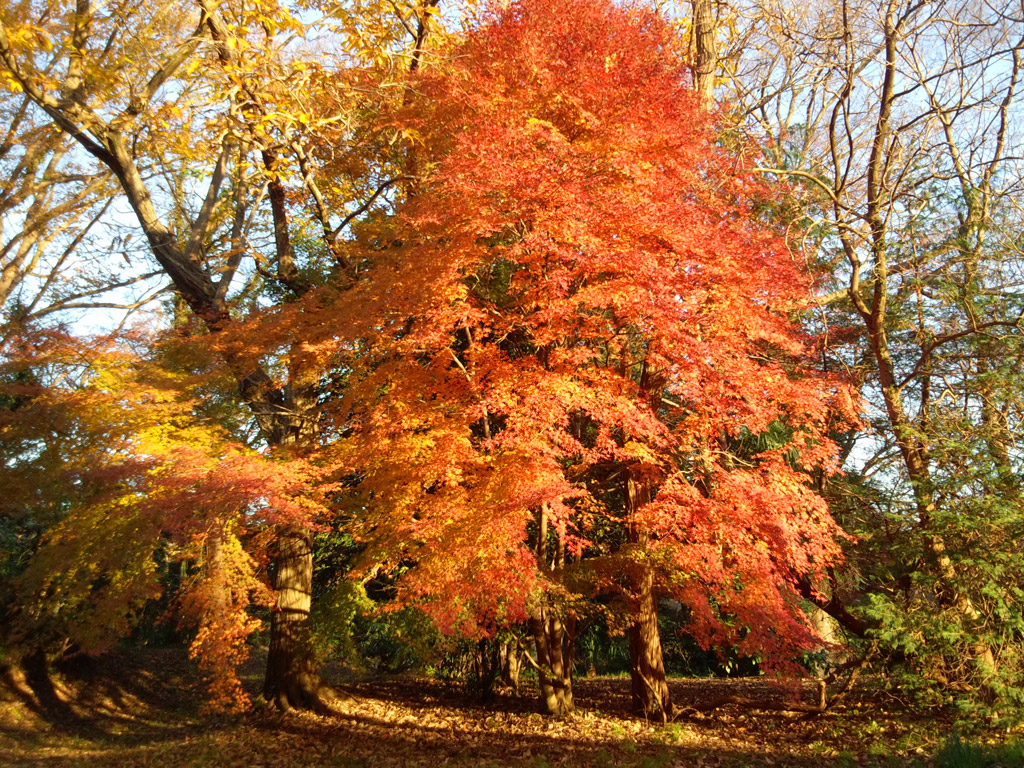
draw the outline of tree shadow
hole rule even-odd
[[[264,751],[284,750],[273,759],[274,765],[403,766],[572,766],[655,768],[662,766],[720,766],[724,768],[781,766],[835,768],[855,764],[849,756],[810,757],[806,744],[821,735],[819,725],[791,715],[725,708],[710,715],[685,715],[665,729],[632,713],[628,678],[577,680],[579,716],[564,721],[539,715],[532,689],[525,681],[518,695],[500,690],[491,701],[481,702],[460,686],[409,676],[331,681],[336,690],[350,696],[333,716],[265,711],[234,718],[199,718],[196,674],[183,649],[126,649],[110,656],[65,667],[55,676],[37,659],[3,680],[8,697],[34,716],[35,723],[0,718],[0,735],[14,745],[9,751],[0,742],[0,766],[49,766],[61,761],[45,756],[55,747],[73,752],[75,766],[249,764]],[[726,689],[749,697],[778,695],[763,680],[746,682],[695,680],[671,681],[673,700],[684,707]],[[255,686],[260,658],[251,661]],[[843,715],[844,728],[859,722]]]
[[[184,652],[172,651],[147,651],[143,654],[122,651],[93,659],[80,657],[51,670],[42,654],[31,654],[19,666],[6,668],[0,678],[0,684],[7,699],[21,706],[55,733],[93,741],[132,744],[167,735],[185,733],[198,727],[195,711],[195,701],[189,685],[168,685],[168,678],[182,680],[189,674],[186,668],[180,677],[168,672],[188,666]],[[21,741],[46,741],[48,735],[29,720],[13,722],[0,721],[0,734]]]

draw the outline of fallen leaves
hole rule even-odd
[[[14,768],[53,766],[148,768],[157,766],[267,768],[316,766],[437,768],[447,766],[547,768],[574,766],[651,768],[669,766],[738,768],[748,766],[925,766],[950,724],[882,701],[880,693],[864,689],[834,713],[810,719],[795,714],[724,707],[715,713],[694,715],[662,726],[629,713],[629,678],[589,678],[576,681],[577,715],[559,720],[537,714],[528,680],[520,696],[502,692],[486,704],[470,699],[460,689],[434,679],[409,677],[341,681],[335,687],[349,696],[338,701],[334,715],[266,710],[237,717],[199,718],[196,676],[182,650],[142,650],[107,658],[86,672],[54,680],[49,695],[41,681],[10,675],[0,693],[0,764]],[[672,696],[683,706],[725,694],[768,702],[779,694],[761,678],[730,680],[671,680]],[[259,658],[250,662],[255,683]]]

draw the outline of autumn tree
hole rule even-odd
[[[81,163],[72,140],[36,111],[28,97],[12,88],[0,88],[0,115],[6,129],[0,141],[0,173],[4,180],[0,190],[0,317],[2,341],[20,326],[74,310],[81,311],[98,308],[129,310],[144,303],[147,296],[159,291],[161,284],[152,285],[152,274],[132,268],[129,245],[116,238],[112,243],[109,231],[101,224],[111,205],[112,179],[108,173]]]
[[[846,497],[850,526],[861,538],[869,589],[859,628],[841,608],[843,588],[836,582],[830,608],[851,629],[868,632],[935,686],[983,692],[963,702],[974,707],[981,698],[1019,701],[1019,604],[1022,564],[1013,545],[1021,524],[1017,494],[1021,466],[1012,448],[1019,432],[1020,252],[1016,224],[1021,204],[1019,81],[1024,28],[1016,5],[952,3],[756,3],[731,5],[738,37],[725,58],[727,92],[748,126],[774,139],[775,159],[762,171],[803,185],[802,202],[790,206],[789,218],[834,274],[816,303],[811,322],[833,330],[825,365],[855,371],[872,406],[875,434],[851,445],[851,466],[863,480],[857,496]]]
[[[774,227],[760,219],[755,201],[771,195],[743,161],[718,146],[674,33],[662,17],[646,9],[566,0],[526,0],[492,7],[448,55],[449,67],[424,73],[396,122],[417,139],[422,179],[396,217],[375,224],[379,244],[368,279],[346,296],[365,316],[346,396],[331,410],[334,429],[350,437],[334,444],[338,463],[362,474],[354,504],[362,510],[359,533],[368,546],[365,568],[401,567],[400,596],[425,608],[445,630],[484,635],[502,622],[531,620],[540,669],[543,707],[554,714],[572,710],[570,635],[575,603],[585,594],[614,593],[627,599],[636,704],[647,711],[670,712],[656,621],[658,595],[680,598],[692,611],[691,631],[705,647],[734,645],[779,671],[815,639],[801,611],[796,581],[817,574],[837,557],[836,530],[823,501],[807,486],[808,471],[834,469],[834,448],[827,436],[831,407],[849,413],[843,386],[804,367],[811,345],[786,314],[809,292],[799,259]],[[739,444],[772,429],[778,442],[746,453]],[[598,534],[609,527],[623,532],[612,548]],[[309,345],[331,344],[330,337],[310,329]]]
[[[1,11],[0,52],[5,82],[31,100],[33,113],[76,142],[78,156],[112,173],[160,270],[176,290],[178,331],[217,353],[214,359],[231,375],[266,447],[280,454],[305,454],[316,446],[320,387],[329,381],[324,364],[282,325],[239,328],[265,310],[290,304],[329,283],[342,289],[357,282],[362,264],[348,255],[349,226],[391,200],[406,178],[402,136],[369,127],[381,105],[403,93],[397,83],[417,61],[437,3],[302,4],[302,18],[284,3],[196,3],[183,12],[180,3],[118,3],[103,6],[84,1],[59,5],[22,2]],[[312,519],[280,521],[275,545],[277,605],[273,613],[265,696],[283,707],[319,705],[322,687],[308,657]]]
[[[301,461],[286,461],[245,446],[208,398],[209,378],[185,373],[174,344],[162,347],[139,331],[117,338],[84,339],[52,331],[22,334],[19,357],[6,360],[0,373],[19,384],[7,387],[8,401],[0,412],[0,456],[6,468],[2,482],[4,517],[30,519],[45,529],[33,558],[9,585],[17,598],[5,621],[5,642],[30,640],[34,649],[93,654],[106,650],[132,630],[149,602],[160,599],[176,609],[162,619],[195,630],[190,650],[207,682],[211,702],[217,709],[236,709],[249,703],[234,672],[249,651],[244,642],[259,623],[249,612],[251,605],[266,605],[270,594],[260,572],[266,568],[267,551],[259,542],[268,538],[271,526],[306,520],[316,509],[318,471]],[[169,567],[176,567],[176,583],[170,590]]]

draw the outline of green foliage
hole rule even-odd
[[[944,497],[926,531],[913,521],[898,500],[886,500],[882,493],[865,487],[861,500],[872,504],[857,522],[853,516],[840,516],[857,539],[849,564],[860,580],[859,612],[872,626],[865,647],[874,646],[888,664],[895,689],[924,707],[954,705],[959,715],[969,721],[993,721],[1008,725],[1018,724],[1024,716],[1024,662],[1020,640],[1024,633],[1024,554],[1016,544],[1020,539],[1024,520],[1018,499],[1001,497],[990,490],[995,481],[981,461],[967,461],[962,452],[968,448],[948,440],[941,445],[949,458],[958,453],[963,473],[935,490]],[[943,541],[950,566],[941,566],[928,546],[933,536]],[[980,650],[990,649],[996,666],[986,669]],[[969,600],[978,618],[967,615],[964,600]]]
[[[1024,765],[1024,743],[1010,743],[992,746],[975,744],[961,740],[959,733],[953,732],[935,757],[935,768],[1008,768]]]
[[[34,549],[38,536],[42,529],[37,525],[33,525],[30,520],[20,520],[13,517],[0,516],[0,588],[25,568]]]
[[[600,675],[614,675],[627,673],[629,669],[629,649],[627,637],[622,633],[614,634],[610,632],[605,621],[596,621],[587,626],[577,638],[576,645],[575,670],[577,675],[587,675],[591,670]]]
[[[428,618],[417,608],[393,609],[389,604],[376,602],[368,596],[363,583],[345,578],[340,578],[314,600],[311,615],[315,652],[319,659],[337,661],[356,671],[370,670],[391,673],[427,669],[439,659],[440,637]]]
[[[314,600],[310,618],[313,629],[314,645],[318,658],[331,658],[357,668],[362,666],[358,635],[365,614],[373,611],[374,603],[367,597],[363,584],[342,577]]]
[[[758,667],[755,660],[741,655],[733,648],[704,650],[687,631],[688,621],[685,609],[679,612],[661,609],[658,617],[664,664],[667,675],[710,677],[757,675]],[[610,631],[607,622],[599,620],[587,625],[577,638],[574,668],[577,676],[593,673],[600,675],[615,675],[628,674],[630,666],[629,642],[626,633]]]
[[[394,673],[415,670],[426,670],[437,657],[437,650],[440,643],[440,635],[427,615],[417,608],[409,607],[394,611],[377,611],[362,615],[355,625],[355,635],[360,656],[370,668],[380,672]]]
[[[347,532],[325,532],[317,535],[315,551],[314,594],[310,618],[315,652],[319,659],[339,662],[356,671],[398,672],[423,669],[437,661],[439,634],[420,610],[413,608],[398,608],[394,601],[393,582],[388,578],[378,578],[365,582],[349,577],[353,561],[363,549]]]

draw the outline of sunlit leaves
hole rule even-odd
[[[260,573],[266,561],[266,526],[282,522],[308,522],[320,509],[313,486],[319,474],[302,461],[282,456],[265,456],[234,443],[220,423],[202,418],[207,409],[192,396],[207,383],[170,368],[158,351],[148,351],[142,337],[128,343],[101,339],[91,343],[53,334],[20,338],[21,355],[9,359],[4,372],[33,371],[28,383],[10,390],[21,399],[17,407],[0,410],[0,444],[4,449],[4,501],[11,514],[48,521],[40,549],[16,582],[23,608],[15,632],[32,634],[41,645],[62,640],[87,653],[100,652],[132,630],[140,610],[167,587],[166,563],[189,563],[194,575],[181,584],[175,610],[183,626],[198,628],[192,651],[208,675],[215,707],[244,703],[233,669],[245,658],[245,638],[260,625],[247,612],[251,605],[267,603],[270,591]]]
[[[355,422],[352,449],[363,461],[368,556],[415,564],[400,584],[444,625],[525,617],[523,595],[536,588],[560,591],[563,575],[535,557],[534,514],[542,506],[574,557],[586,556],[594,514],[620,525],[642,526],[652,541],[649,552],[626,546],[608,561],[612,573],[642,559],[661,574],[662,589],[686,600],[694,610],[694,632],[707,644],[740,641],[747,652],[771,653],[780,665],[813,637],[801,618],[792,581],[837,559],[836,528],[801,468],[834,470],[834,449],[825,434],[832,407],[850,414],[844,386],[800,370],[807,343],[785,314],[809,288],[780,234],[751,220],[751,196],[766,194],[734,158],[715,148],[708,119],[698,108],[671,29],[654,14],[600,3],[523,2],[494,10],[455,52],[450,67],[429,72],[417,83],[418,99],[396,118],[417,132],[429,169],[417,194],[394,221],[396,247],[378,257],[363,306],[379,307],[363,381],[376,395],[352,395],[370,410]],[[790,425],[783,445],[745,455],[728,447],[730,438],[768,430],[778,423]],[[625,475],[646,477],[655,498],[629,519],[622,497]],[[602,581],[598,562],[596,589],[621,589],[621,578]]]

